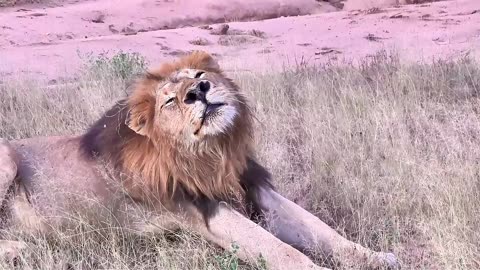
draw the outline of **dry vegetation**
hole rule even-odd
[[[29,4],[42,2],[42,0],[0,0],[0,7],[9,7],[18,5]],[[45,2],[44,0],[43,2]]]
[[[480,167],[478,163],[480,159],[480,65],[468,58],[450,62],[439,61],[427,64],[402,65],[396,57],[380,54],[358,66],[328,66],[316,68],[301,68],[281,73],[255,75],[231,74],[241,87],[253,98],[258,122],[257,131],[259,158],[273,173],[279,190],[317,215],[349,238],[375,249],[392,250],[399,255],[405,269],[478,269],[480,265]],[[84,223],[72,232],[32,239],[22,262],[26,269],[56,269],[67,261],[72,265],[88,268],[143,269],[229,269],[262,268],[261,262],[256,266],[239,266],[234,254],[218,250],[194,235],[178,233],[148,237],[138,237],[112,227],[102,230]],[[22,81],[0,83],[0,137],[16,138],[43,135],[80,133],[116,100],[125,95],[124,86],[132,72],[140,71],[146,64],[137,56],[123,55],[113,59],[103,58],[90,61],[78,84],[46,89],[37,83]],[[4,232],[7,238],[23,237],[11,232]]]

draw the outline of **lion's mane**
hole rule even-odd
[[[252,115],[245,99],[240,101],[240,115],[230,132],[212,141],[201,142],[192,149],[186,149],[173,138],[161,133],[153,124],[146,127],[147,136],[139,135],[128,126],[128,121],[137,121],[145,125],[146,119],[154,118],[155,106],[155,90],[157,85],[178,70],[185,68],[193,68],[221,74],[229,86],[238,91],[238,86],[225,76],[209,54],[202,52],[195,52],[175,62],[167,63],[147,73],[134,84],[132,94],[126,99],[118,102],[82,136],[81,147],[90,159],[102,159],[113,165],[116,178],[122,179],[124,186],[132,198],[143,202],[158,198],[164,205],[189,200],[201,211],[206,221],[214,214],[219,201],[236,202],[240,199],[255,208],[256,200],[256,192],[260,186],[271,186],[269,173],[253,159]]]

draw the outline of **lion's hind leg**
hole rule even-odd
[[[17,241],[4,240],[0,240],[0,257],[2,260],[6,260],[8,263],[15,264],[17,259],[21,256],[21,251],[25,249],[27,247],[25,243]]]
[[[8,141],[4,139],[0,139],[0,205],[3,205],[7,194],[14,181],[17,174],[17,156],[14,149],[10,145]],[[18,241],[0,240],[0,258],[5,259],[12,262],[19,256],[21,250],[22,250],[26,247],[24,243]],[[6,217],[0,217],[0,220],[2,220]]]
[[[10,145],[8,141],[0,138],[0,201],[3,201],[17,174],[17,156],[14,149]]]
[[[209,220],[209,228],[199,219],[191,225],[193,230],[201,234],[208,240],[227,250],[234,244],[238,245],[237,255],[243,260],[255,264],[262,257],[268,269],[285,270],[301,269],[302,270],[329,270],[313,263],[308,257],[289,245],[281,241],[273,235],[261,227],[234,210],[220,204],[218,212],[214,217]]]
[[[262,188],[258,194],[260,207],[265,216],[266,228],[280,239],[302,251],[307,252],[314,250],[322,253],[327,256],[332,256],[334,260],[349,268],[366,267],[370,269],[383,268],[395,269],[399,267],[396,257],[390,253],[376,252],[344,238],[333,229],[316,217],[293,202],[285,198],[273,190]]]

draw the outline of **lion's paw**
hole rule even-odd
[[[18,259],[20,258],[22,250],[26,249],[26,244],[22,242],[4,240],[0,240],[0,257],[8,263],[13,265],[17,265],[18,263]]]
[[[400,269],[400,265],[397,258],[396,257],[393,253],[390,253],[378,252],[375,257],[376,257],[376,266],[381,269]]]

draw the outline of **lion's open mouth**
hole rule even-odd
[[[197,135],[208,119],[213,117],[218,113],[218,109],[221,107],[227,105],[224,103],[207,103],[207,104],[202,115],[200,124],[196,130],[195,129],[194,135]]]

